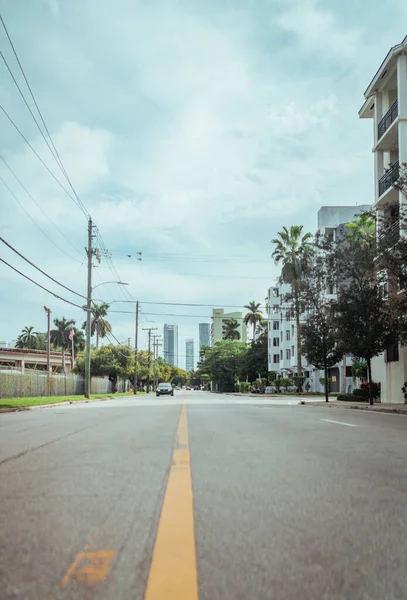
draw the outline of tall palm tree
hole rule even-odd
[[[240,334],[238,330],[239,324],[236,319],[225,320],[222,327],[223,335],[223,340],[240,340]]]
[[[105,319],[110,305],[104,302],[100,304],[94,302],[91,311],[91,334],[93,337],[96,333],[96,348],[98,348],[99,338],[103,338],[112,331],[112,325]],[[83,325],[83,329],[86,329],[86,320]]]
[[[23,328],[23,329],[17,340],[16,347],[21,348],[32,349],[36,349],[36,333],[33,326],[27,326]]]
[[[290,285],[294,304],[294,310],[296,322],[297,338],[297,372],[298,376],[302,376],[302,361],[301,340],[300,317],[301,313],[300,294],[300,290],[301,286],[307,266],[309,258],[313,251],[313,247],[310,241],[313,235],[309,233],[302,234],[303,226],[291,226],[288,230],[285,226],[277,235],[278,237],[272,240],[275,248],[272,254],[276,264],[281,264],[282,269],[281,274],[281,281]]]
[[[260,310],[259,311],[260,303],[254,302],[256,301],[252,301],[248,304],[243,307],[249,310],[248,311],[244,318],[245,325],[252,325],[253,329],[253,342],[255,339],[256,327],[264,318]]]
[[[64,316],[62,319],[54,318],[54,324],[55,328],[50,331],[51,344],[56,348],[61,348],[62,356],[62,369],[65,373],[65,351],[71,347],[71,342],[69,339],[69,335],[75,324],[75,320],[71,319],[66,319]]]

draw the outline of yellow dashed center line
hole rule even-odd
[[[159,523],[145,596],[145,600],[198,600],[198,590],[192,488],[186,405],[184,404],[181,411],[178,429],[178,443],[173,454],[171,467]]]

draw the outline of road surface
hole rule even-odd
[[[0,415],[0,600],[111,600],[390,600],[407,598],[407,420],[405,416],[366,413],[338,407],[300,406],[294,398],[271,399],[212,395],[194,391],[177,393],[174,398],[138,397],[37,409],[27,412]]]

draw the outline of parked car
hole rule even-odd
[[[186,390],[191,390],[191,388],[192,387],[188,386],[187,385]]]
[[[161,383],[157,386],[156,391],[156,396],[165,395],[169,395],[174,396],[174,392],[171,383]]]
[[[194,386],[194,388],[192,389],[199,391],[199,386]]]

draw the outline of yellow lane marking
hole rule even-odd
[[[106,579],[115,551],[104,549],[94,550],[90,550],[89,546],[85,546],[83,550],[79,552],[75,559],[70,566],[61,581],[61,587],[63,588],[68,585],[71,581],[75,581],[89,588],[93,588],[100,582]]]
[[[194,524],[192,484],[190,466],[190,455],[188,445],[188,431],[186,405],[184,404],[181,411],[178,429],[178,447],[174,450],[170,472],[162,509],[154,548],[151,566],[144,600],[198,600],[198,589]]]

